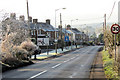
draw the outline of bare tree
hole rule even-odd
[[[16,57],[19,58],[15,55],[24,55],[24,53],[28,54],[28,51],[27,50],[22,48],[23,47],[20,47],[21,44],[26,41],[30,41],[30,37],[28,31],[29,33],[28,28],[28,26],[27,26],[25,21],[21,21],[14,19],[8,18],[2,21],[2,39],[3,37],[1,45],[1,51],[4,53],[11,55],[12,57]],[[32,45],[36,48],[36,47],[33,43]],[[28,46],[31,47],[33,46]]]

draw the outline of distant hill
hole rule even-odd
[[[103,23],[92,23],[94,24],[90,24],[76,25],[71,26],[74,27],[83,32],[84,32],[90,36],[94,34],[95,32],[97,36],[101,33],[103,33]],[[114,23],[107,23],[107,26],[110,26]]]

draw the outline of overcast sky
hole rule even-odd
[[[57,17],[56,15],[57,20],[57,24],[59,24],[59,16],[61,12],[62,14],[63,25],[67,24],[71,24],[71,20],[80,19],[77,21],[73,21],[72,24],[75,25],[80,24],[97,23],[102,23],[104,21],[103,18],[103,17],[106,12],[108,18],[111,12],[114,2],[116,1],[116,5],[115,5],[113,13],[111,17],[108,21],[109,22],[117,22],[118,8],[118,2],[119,0],[28,0],[29,2],[29,10],[30,16],[32,16],[34,18],[38,18],[39,22],[45,22],[46,19],[50,19],[51,20],[51,24],[54,25],[55,23],[55,9],[63,8],[63,7],[67,8],[65,10],[59,9],[61,10],[57,11]],[[27,15],[26,6],[26,0],[1,0],[0,5],[0,10],[4,10],[0,13],[6,13],[4,12],[11,13],[13,13],[12,12],[17,14],[17,17],[19,17],[19,15]]]

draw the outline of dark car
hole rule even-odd
[[[40,54],[41,54],[41,50],[42,49],[38,48],[34,51],[33,55]]]

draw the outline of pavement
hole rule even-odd
[[[99,51],[94,59],[93,64],[91,70],[90,78],[93,79],[101,79],[104,80],[102,79],[106,80],[105,74],[103,66],[102,55]]]
[[[48,59],[37,61],[37,63],[27,66],[16,69],[9,71],[3,73],[2,76],[5,80],[5,78],[10,78],[7,80],[11,79],[9,80],[19,80],[17,79],[24,80],[41,80],[41,78],[47,78],[47,80],[50,80],[54,78],[56,80],[55,78],[62,80],[60,78],[64,79],[69,78],[74,79],[78,79],[80,80],[84,78],[89,79],[91,66],[94,59],[97,53],[99,48],[101,47],[99,46],[87,46],[89,47],[85,47],[75,50],[69,52],[69,53],[59,57],[51,59]]]
[[[38,61],[38,59],[41,60],[57,55],[61,55],[59,54],[64,53],[72,50],[71,49],[73,50],[76,49],[76,46],[72,46],[72,49],[71,46],[66,46],[68,47],[64,47],[63,52],[62,49],[58,48],[60,49],[57,49],[57,54],[55,49],[48,52],[49,53],[46,52],[47,50],[44,52],[40,54],[37,54],[36,57]],[[82,45],[78,45],[77,48],[82,48]],[[34,59],[34,55],[33,54],[32,59]]]

